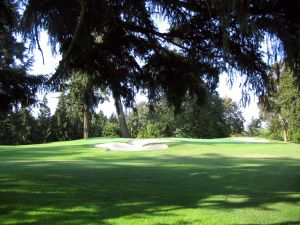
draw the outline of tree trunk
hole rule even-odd
[[[83,121],[83,133],[84,139],[88,138],[89,134],[89,122],[88,113],[88,109],[87,105],[84,105],[84,109],[83,116],[84,116]]]
[[[118,96],[114,95],[116,109],[118,116],[120,127],[121,133],[121,137],[125,138],[129,138],[130,137],[128,129],[126,122],[125,113],[124,115],[123,106],[120,97],[121,96]]]
[[[288,131],[287,127],[284,127],[283,134],[284,142],[288,142]]]

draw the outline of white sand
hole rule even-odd
[[[109,151],[147,151],[156,150],[167,149],[168,147],[167,142],[176,142],[178,141],[174,140],[152,139],[135,139],[128,142],[129,143],[119,142],[114,142],[99,144],[94,145],[94,147],[106,148]],[[270,141],[265,139],[261,139],[249,137],[239,137],[235,138],[232,138],[233,141],[238,141],[256,143],[269,143]]]
[[[138,140],[132,140],[127,143],[117,142],[113,142],[101,144],[97,144],[93,147],[98,147],[105,148],[110,151],[142,151],[159,150],[168,148],[167,144],[164,143],[169,142],[177,142],[174,140],[175,141],[170,140],[154,139],[142,139]]]
[[[261,139],[250,137],[237,137],[239,138],[234,138],[231,140],[238,141],[246,142],[259,143],[269,143],[270,141],[265,139]]]

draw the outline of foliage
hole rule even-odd
[[[252,117],[250,122],[248,126],[248,134],[251,136],[258,136],[260,133],[261,127],[262,129],[262,123],[261,119]]]
[[[102,111],[101,110],[98,114],[94,113],[93,112],[90,118],[90,132],[89,136],[92,137],[99,137],[104,136],[104,128],[106,124],[108,121],[107,117],[106,117]]]
[[[184,103],[183,108],[183,113],[178,119],[177,123],[185,137],[206,138],[221,137],[225,137],[229,135],[226,130],[223,115],[224,107],[223,109],[222,100],[215,94],[209,97],[205,104],[201,105],[197,104],[196,99],[189,99]]]
[[[152,138],[159,137],[160,135],[160,133],[157,127],[152,122],[148,121],[145,127],[144,127],[140,129],[138,134],[137,137],[140,138]]]
[[[96,107],[103,98],[99,90],[94,88],[92,77],[90,77],[85,74],[78,72],[79,73],[74,73],[66,89],[70,92],[69,93],[68,95],[73,104],[76,105],[78,111],[81,111],[82,118],[83,124],[83,136],[84,138],[88,138],[89,134],[89,123],[90,119],[89,118],[93,112],[95,107]]]
[[[290,70],[285,70],[280,78],[279,83],[277,87],[270,97],[269,101],[270,105],[269,108],[265,108],[261,107],[261,116],[263,120],[267,122],[267,126],[271,133],[271,137],[281,140],[285,138],[285,141],[300,141],[299,137],[300,131],[299,125],[300,123],[300,93],[295,83],[295,80]]]
[[[52,136],[52,140],[72,140],[82,138],[83,134],[83,106],[78,100],[73,97],[71,92],[67,93],[62,92],[60,96],[57,108],[52,118],[51,128]],[[104,128],[106,125],[107,119],[101,110],[98,114],[90,110],[89,115],[90,113],[89,119],[90,127],[89,129],[91,137],[100,136],[104,135]]]
[[[37,125],[35,120],[28,109],[23,108],[16,112],[13,112],[7,115],[1,114],[0,119],[1,117],[0,126],[0,143],[3,144],[27,144],[36,143],[40,140],[38,139],[39,135],[37,128],[36,130]]]
[[[172,136],[183,137],[205,138],[220,137],[224,137],[235,134],[240,134],[244,129],[243,125],[244,119],[238,105],[230,99],[221,99],[215,94],[208,97],[206,103],[199,105],[196,98],[188,98],[184,101],[180,112],[174,114],[174,108],[170,106],[166,100],[164,99],[154,104],[154,110],[151,112],[145,102],[139,103],[135,111],[131,112],[128,117],[128,123],[129,123],[132,136],[145,137],[168,137]]]
[[[39,105],[39,109],[37,117],[34,117],[31,113],[29,109],[25,108],[7,114],[1,113],[0,116],[0,144],[19,144],[42,143],[56,141],[72,140],[81,138],[83,133],[82,116],[83,113],[78,105],[72,101],[69,94],[62,92],[59,98],[58,104],[54,115],[51,115],[49,109],[46,96],[42,100]],[[118,124],[114,121],[108,121],[108,120],[101,110],[99,113],[92,112],[89,118],[90,122],[90,137],[97,137],[105,135],[114,136],[118,136]],[[109,122],[115,127],[112,129],[108,135],[107,127]]]
[[[99,90],[94,90],[92,81],[93,82],[90,77],[85,74],[79,72],[72,74],[70,81],[66,86],[65,84],[65,91],[69,91],[69,96],[72,100],[74,102],[79,106],[81,111],[83,111],[84,105],[90,106],[91,110],[95,108],[99,103],[103,99]]]
[[[0,86],[0,111],[6,113],[11,111],[15,108],[26,107],[36,103],[37,99],[35,95],[40,88],[41,83],[45,80],[42,76],[37,76],[29,75],[28,72],[32,61],[29,56],[23,43],[16,40],[16,35],[19,30],[19,20],[20,15],[18,14],[19,6],[15,1],[7,0],[0,0],[0,6],[1,10],[0,17]]]
[[[24,0],[20,1],[8,0],[1,0],[0,4],[2,11],[0,29],[1,33],[0,60],[0,89],[1,111],[10,112],[17,111],[21,105],[26,106],[36,103],[35,94],[43,78],[31,76],[27,73],[30,63],[29,55],[25,53],[24,45],[16,40],[17,32],[22,31],[24,42],[31,40],[30,48],[37,47],[40,51],[39,34],[42,30],[48,31],[50,44],[62,54],[62,59],[55,73],[47,82],[53,88],[60,88],[68,81],[73,80],[65,101],[62,98],[60,107],[51,120],[49,140],[67,140],[79,137],[82,121],[86,132],[88,115],[93,113],[89,107],[96,105],[95,90],[100,88],[109,91],[125,102],[126,107],[135,107],[134,97],[140,90],[148,95],[151,110],[162,96],[166,99],[168,109],[174,106],[175,114],[158,110],[154,117],[150,116],[148,120],[153,123],[161,136],[180,135],[198,137],[221,137],[240,132],[242,128],[242,120],[233,112],[236,107],[230,103],[223,104],[219,97],[212,95],[216,88],[222,71],[231,74],[238,71],[245,75],[243,87],[244,102],[248,101],[247,88],[254,91],[262,103],[274,87],[273,76],[268,73],[270,66],[265,60],[261,49],[263,41],[267,39],[274,43],[269,55],[274,57],[271,63],[280,55],[288,67],[293,71],[293,75],[300,85],[300,38],[298,12],[300,8],[300,1],[270,1],[266,0],[256,1],[209,1],[205,0],[195,1],[128,1],[100,0],[56,1]],[[296,115],[299,106],[293,106],[292,113],[284,106],[281,110],[284,127],[289,126],[291,136],[297,139],[299,135],[297,129],[298,119],[292,119],[287,115]],[[156,18],[164,18],[171,26],[162,33],[158,28]],[[78,111],[83,102],[83,122]],[[132,131],[136,136],[140,127],[132,126]],[[124,115],[120,125],[124,127]],[[142,126],[147,127],[148,122]]]
[[[226,126],[227,131],[230,135],[241,134],[244,130],[244,124],[245,120],[239,107],[237,103],[232,101],[232,99],[225,97],[223,100],[224,112],[225,113],[223,113]]]
[[[62,92],[60,96],[59,97],[57,108],[52,118],[51,125],[51,133],[52,131],[51,138],[53,140],[66,140],[77,139],[81,137],[82,131],[83,130],[82,125],[80,114],[81,112],[77,110],[78,108],[70,102],[66,93]]]
[[[48,101],[46,97],[46,95],[45,94],[41,103],[40,102],[40,107],[37,120],[37,128],[39,132],[40,136],[40,138],[39,142],[48,142],[51,134],[50,126],[51,124],[51,114],[50,109],[48,106]]]
[[[172,132],[168,132],[165,128],[170,126],[171,123],[174,123],[174,113],[173,108],[168,108],[164,99],[161,100],[154,105],[154,109],[150,112],[149,107],[145,102],[140,102],[137,106],[135,110],[129,113],[128,118],[128,122],[132,137],[158,137],[162,136],[164,137],[168,136],[172,136]]]
[[[141,127],[145,126],[147,122],[148,112],[149,114],[148,109],[146,102],[142,101],[143,102],[138,103],[136,108],[135,110],[128,113],[127,120],[128,127],[130,134],[131,137],[137,137],[139,131]]]
[[[154,105],[154,111],[149,110],[149,106],[144,102],[139,103],[135,111],[131,111],[127,118],[132,137],[146,138],[179,136],[180,137],[199,137],[203,138],[224,137],[243,131],[243,118],[236,103],[229,99],[224,100],[213,94],[204,105],[198,105],[196,98],[187,98],[182,106],[181,112],[174,114],[174,107],[170,106],[166,100],[162,99]],[[46,95],[41,102],[37,118],[35,118],[31,115],[30,111],[24,108],[19,113],[12,113],[7,117],[3,114],[0,119],[2,131],[0,134],[0,143],[7,144],[22,144],[70,140],[78,139],[82,137],[83,129],[83,113],[81,103],[73,96],[74,92],[62,92],[59,98],[58,104],[54,115],[50,115],[50,110],[47,104]],[[91,137],[120,137],[120,132],[119,121],[113,113],[108,119],[101,110],[97,115],[97,113],[90,111],[89,121],[90,125],[89,132]]]
[[[120,137],[121,133],[120,130],[120,126],[118,122],[118,120],[115,114],[110,114],[112,115],[108,118],[104,115],[102,111],[101,110],[97,116],[98,116],[97,124],[96,122],[95,126],[99,129],[101,129],[101,136],[106,137]],[[95,137],[99,136],[100,135],[96,135]]]
[[[104,127],[103,130],[103,136],[106,137],[119,137],[120,135],[120,128],[118,124],[119,123],[111,122],[107,122]]]
[[[276,59],[278,54],[283,56],[295,73],[296,77],[300,78],[299,53],[300,46],[298,12],[300,8],[300,1],[270,1],[266,0],[256,1],[209,1],[205,0],[195,1],[128,1],[98,0],[56,1],[24,0],[26,6],[22,18],[22,28],[25,38],[30,38],[33,44],[38,45],[37,33],[45,29],[49,35],[50,42],[54,48],[59,44],[59,50],[63,57],[57,70],[48,83],[59,84],[64,78],[68,78],[73,71],[81,71],[94,78],[94,86],[108,88],[126,101],[126,106],[134,106],[134,97],[139,89],[145,91],[152,103],[159,97],[165,95],[167,100],[178,109],[187,94],[196,95],[200,103],[205,101],[207,94],[207,89],[214,90],[219,80],[219,75],[223,72],[231,73],[239,71],[246,76],[244,87],[244,100],[248,101],[246,89],[254,90],[259,97],[264,96],[271,88],[268,67],[260,48],[265,39],[271,39],[272,43],[278,44],[281,48],[274,47],[270,54]],[[164,18],[169,22],[170,28],[164,32],[160,32],[155,21],[157,17]]]

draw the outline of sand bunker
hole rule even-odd
[[[238,138],[234,138],[231,140],[238,141],[246,142],[259,143],[268,143],[271,141],[264,139],[260,139],[249,137],[240,137]]]
[[[98,147],[105,148],[109,151],[144,151],[159,150],[168,148],[167,142],[177,142],[175,141],[170,140],[146,139],[143,139],[139,140],[134,140],[130,141],[127,143],[117,142],[113,142],[101,144],[97,144],[93,147]]]

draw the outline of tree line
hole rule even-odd
[[[234,76],[239,72],[245,76],[244,83],[240,85],[243,89],[243,102],[248,103],[250,90],[256,94],[264,110],[274,111],[282,116],[278,121],[284,125],[285,139],[294,135],[293,127],[297,126],[290,116],[295,110],[286,110],[287,106],[273,107],[273,100],[282,74],[279,67],[272,68],[273,63],[285,63],[285,67],[293,74],[293,82],[300,87],[300,24],[298,13],[300,9],[300,2],[296,0],[287,1],[283,0],[240,1],[236,0],[225,1],[213,0],[185,1],[180,0],[168,1],[149,0],[145,1],[109,0],[46,1],[34,0],[0,0],[0,110],[4,119],[24,113],[26,119],[26,108],[37,103],[37,92],[43,90],[64,91],[65,87],[71,90],[70,94],[83,114],[83,128],[85,137],[89,137],[89,122],[96,105],[109,94],[114,98],[121,133],[123,137],[130,136],[130,130],[126,125],[126,119],[123,108],[136,108],[134,99],[137,93],[142,92],[148,97],[150,111],[164,100],[176,113],[187,110],[186,101],[195,101],[197,105],[204,105],[216,89],[221,72],[229,74],[231,82],[235,82]],[[54,74],[36,75],[29,74],[33,59],[30,50],[36,48],[43,55],[39,40],[40,31],[46,31],[54,54],[61,53],[62,59]],[[168,22],[169,27],[165,32],[160,31],[155,18],[162,18]],[[272,49],[266,53],[262,53],[262,45],[267,39]],[[189,135],[184,127],[176,120],[177,132]],[[188,114],[197,113],[189,109]],[[294,106],[292,100],[287,103]],[[63,132],[59,137],[64,137]],[[264,56],[268,56],[267,62]],[[170,129],[175,126],[171,124]]]
[[[267,107],[259,103],[260,111],[259,118],[252,118],[246,133],[243,125],[245,121],[238,104],[229,98],[220,98],[216,92],[210,94],[204,104],[199,104],[197,98],[187,96],[183,102],[180,111],[176,112],[175,107],[163,98],[151,105],[146,102],[141,102],[133,109],[128,108],[126,115],[123,111],[123,104],[119,101],[119,110],[122,110],[124,119],[123,124],[126,128],[128,133],[126,137],[139,138],[172,137],[208,138],[225,137],[244,134],[252,136],[260,136],[279,140],[300,142],[300,95],[291,70],[282,69],[282,75],[276,87],[270,95]],[[88,107],[89,111],[86,111],[82,94],[83,75],[77,74],[72,81],[65,85],[65,90],[61,92],[55,113],[51,116],[46,96],[39,103],[39,110],[37,116],[33,116],[29,108],[19,108],[7,114],[0,113],[0,144],[24,144],[71,140],[88,137],[124,137],[118,115],[105,116],[102,111],[96,114],[95,109],[99,102],[106,100],[101,97],[104,93],[96,95],[93,91],[94,102],[93,107]],[[262,122],[265,122],[266,126],[262,128]]]
[[[146,138],[163,137],[184,137],[203,138],[226,137],[233,134],[241,134],[244,130],[243,123],[244,119],[237,103],[228,98],[221,99],[215,92],[204,105],[199,105],[195,98],[187,98],[184,103],[182,111],[175,113],[173,107],[169,105],[165,99],[157,102],[152,110],[149,107],[146,102],[140,102],[135,110],[128,111],[126,118],[126,123],[130,137]],[[0,140],[0,144],[24,144],[71,140],[82,138],[84,133],[84,112],[78,104],[74,100],[70,93],[62,92],[59,97],[58,104],[55,113],[51,116],[49,107],[47,105],[47,99],[45,96],[39,105],[38,115],[34,117],[29,109],[23,108],[8,115],[1,115],[0,122],[1,123]],[[88,117],[89,121],[89,133],[90,137],[122,137],[119,121],[113,113],[110,117],[105,116],[102,111],[99,112],[91,111]]]

